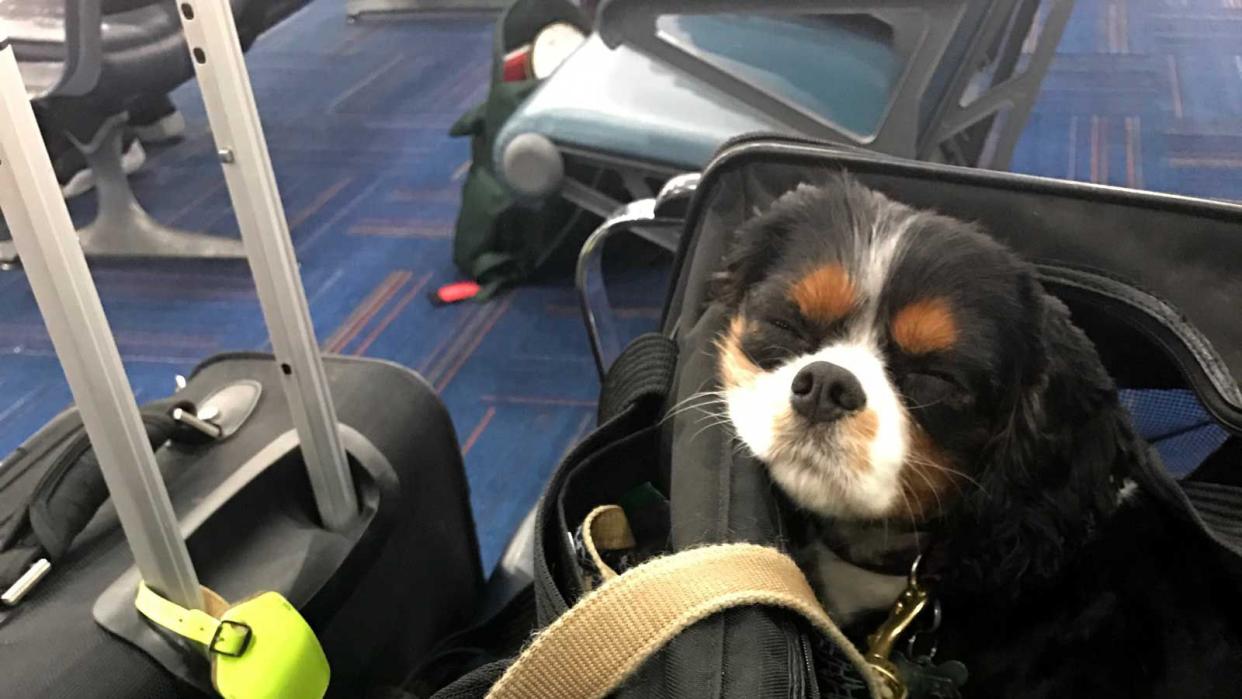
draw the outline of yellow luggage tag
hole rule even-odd
[[[321,699],[327,690],[330,673],[326,657],[313,631],[294,607],[279,593],[265,592],[231,606],[213,592],[203,588],[207,611],[186,609],[161,597],[141,582],[135,603],[139,612],[156,624],[178,635],[201,644],[208,653],[212,666],[212,680],[217,691],[226,699]]]

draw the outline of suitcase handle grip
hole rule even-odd
[[[33,493],[29,509],[30,529],[53,563],[67,552],[72,542],[91,520],[98,509],[108,500],[109,494],[95,453],[85,430],[75,432],[74,440],[40,481]],[[171,439],[178,426],[166,412],[145,410],[140,413],[146,433],[153,450]]]
[[[54,563],[67,553],[74,541],[110,496],[97,457],[92,447],[89,436],[80,421],[68,435],[67,442],[59,447],[60,454],[35,486],[26,504],[13,520],[15,524],[0,536],[0,587],[12,584],[38,559],[46,558]],[[148,440],[153,450],[171,440],[190,441],[184,433],[185,428],[170,415],[172,408],[193,408],[184,401],[162,401],[143,407],[141,416]]]

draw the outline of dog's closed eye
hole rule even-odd
[[[772,327],[790,336],[790,338],[798,340],[807,340],[806,329],[801,327],[801,324],[793,321],[795,320],[787,320],[783,318],[768,318],[768,324]]]
[[[763,317],[755,328],[755,332],[746,344],[747,350],[761,367],[770,369],[800,354],[810,350],[812,342],[806,329],[801,322],[794,319],[778,315]]]
[[[933,371],[912,372],[904,376],[899,382],[899,387],[909,404],[908,409],[915,410],[936,405],[946,405],[950,407],[961,407],[969,403],[970,395],[960,383],[951,375]]]
[[[771,325],[777,329],[786,333],[791,336],[798,338],[802,338],[803,334],[801,329],[797,327],[793,322],[778,318],[773,318],[766,321]]]

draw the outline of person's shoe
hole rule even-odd
[[[123,139],[122,166],[123,171],[127,176],[132,174],[142,168],[145,163],[147,158],[145,149],[140,138],[135,134],[131,132],[127,132]]]
[[[177,140],[184,134],[186,123],[184,117],[166,94],[156,98],[145,99],[129,110],[129,125],[140,141],[150,145],[166,143]]]

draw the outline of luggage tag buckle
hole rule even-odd
[[[227,619],[221,619],[207,646],[207,650],[213,654],[236,658],[243,656],[250,645],[254,630],[247,624]],[[237,629],[240,634],[239,648],[234,649],[226,647],[222,641],[228,638],[226,633],[227,629]]]

